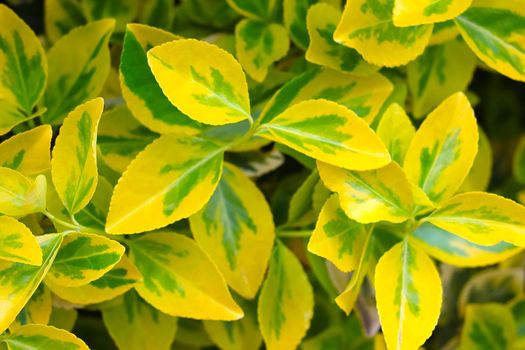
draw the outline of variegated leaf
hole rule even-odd
[[[33,181],[16,171],[9,168],[0,167],[0,213],[13,216],[21,216],[33,213],[42,212],[46,206],[46,193],[47,185],[45,175],[40,175]]]
[[[381,139],[387,148],[391,158],[399,164],[403,164],[404,159],[416,131],[410,119],[400,105],[396,103],[392,103],[386,110],[380,120],[377,129],[377,134]]]
[[[11,332],[27,324],[41,324],[48,325],[52,311],[53,298],[50,290],[42,283],[41,283],[27,302],[24,307],[19,313],[9,328]]]
[[[0,216],[0,260],[5,260],[38,266],[42,264],[42,252],[36,238],[29,229],[23,224],[15,219],[8,216]]]
[[[80,339],[73,334],[61,329],[50,326],[35,324],[31,324],[19,328],[0,340],[4,342],[8,345],[10,350],[39,350],[43,349],[64,350],[89,350],[88,346]]]
[[[44,0],[44,21],[46,36],[52,44],[55,42],[61,37],[74,28],[86,24],[87,22],[80,2],[76,0]]]
[[[399,27],[404,27],[441,22],[452,19],[464,12],[471,4],[472,0],[395,0],[393,19],[395,25]]]
[[[288,31],[291,38],[297,47],[306,50],[309,44],[309,39],[306,20],[309,7],[316,2],[314,0],[283,0],[283,15],[284,23]]]

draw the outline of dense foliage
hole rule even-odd
[[[45,0],[43,14],[37,2],[15,1],[0,6],[0,350],[47,349],[97,349],[144,350],[218,348],[231,350],[344,349],[525,349],[525,206],[525,87],[525,0],[257,0]]]

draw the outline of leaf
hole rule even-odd
[[[28,131],[17,134],[8,139],[0,144],[0,166],[10,168],[18,171],[24,175],[29,176],[34,176],[44,172],[50,168],[50,150],[52,134],[52,128],[48,125],[42,125]]]
[[[464,93],[456,93],[445,100],[427,117],[416,133],[407,152],[404,163],[404,169],[409,180],[420,187],[432,202],[439,203],[448,198],[456,192],[467,175],[472,165],[477,152],[478,142],[478,130],[474,113]]]
[[[458,349],[465,350],[499,349],[503,350],[512,348],[516,337],[516,325],[509,308],[503,305],[491,303],[485,304],[474,304],[467,306],[467,312]]]
[[[261,0],[257,1],[247,0],[227,0],[228,4],[238,13],[251,19],[260,20],[265,21],[266,20],[270,21],[274,19],[275,13],[279,6],[279,2],[275,0]]]
[[[491,265],[506,260],[520,252],[522,248],[517,247],[505,242],[501,242],[494,245],[482,245],[476,244],[445,230],[439,228],[429,223],[422,223],[412,234],[414,244],[423,248],[428,254],[437,259],[451,265],[463,267],[471,267]]]
[[[332,191],[338,193],[341,207],[348,217],[360,223],[371,223],[381,221],[387,221],[395,223],[400,223],[412,217],[413,209],[412,187],[402,169],[396,163],[392,163],[382,168],[374,170],[361,172],[347,170],[331,166],[324,163],[318,162],[318,167],[321,178],[326,187]]]
[[[52,304],[53,302],[51,293],[49,289],[45,287],[45,285],[41,283],[19,313],[9,328],[11,332],[27,324],[31,324],[35,323],[47,325],[49,322],[52,310]]]
[[[347,2],[340,22],[334,33],[334,40],[355,49],[371,64],[390,67],[404,65],[423,53],[432,32],[432,25],[422,25],[403,28],[394,26],[392,15],[394,8],[394,0],[356,0]]]
[[[218,269],[205,252],[201,250],[195,242],[185,236],[171,232],[172,233],[151,233],[140,237],[131,242],[131,258],[143,276],[143,282],[134,287],[142,298],[159,310],[170,315],[200,319],[225,320],[236,320],[243,317],[243,312],[231,297],[224,280]]]
[[[317,219],[316,214],[313,209],[313,196],[315,187],[320,181],[318,172],[314,170],[310,174],[291,197],[288,210],[288,220],[285,226],[292,227],[296,227],[307,226],[314,223]]]
[[[175,132],[191,134],[196,134],[199,130],[199,124],[178,110],[163,93],[148,65],[147,52],[149,48],[180,38],[168,32],[141,24],[128,24],[123,44],[123,50],[120,63],[120,75],[123,98],[134,117],[151,130],[160,133],[166,133]]]
[[[156,27],[166,29],[170,29],[175,16],[175,7],[170,0],[146,0],[140,12],[139,17],[139,22]]]
[[[314,305],[312,288],[304,271],[298,259],[283,244],[278,241],[272,254],[268,276],[262,288],[258,303],[258,317],[259,325],[267,350],[274,350],[278,349],[282,350],[295,349],[299,344],[309,328]]]
[[[313,0],[284,0],[283,5],[283,11],[284,23],[289,33],[290,37],[297,47],[301,49],[306,50],[309,44],[309,39],[306,20],[309,7],[316,1]]]
[[[147,145],[156,139],[158,135],[150,131],[139,123],[132,115],[129,109],[124,106],[120,106],[105,112],[102,116],[98,129],[97,145],[103,160],[107,164],[115,171],[122,173],[139,152],[143,150]]]
[[[29,214],[44,211],[46,206],[46,189],[47,187],[45,175],[39,175],[33,182],[15,170],[7,168],[0,167],[0,213],[12,216],[23,216]]]
[[[35,324],[22,326],[7,336],[0,339],[2,341],[8,344],[10,350],[39,350],[43,349],[64,350],[90,350],[83,341],[67,331],[50,326]]]
[[[430,24],[436,22],[441,22],[452,19],[464,12],[471,4],[472,0],[426,0],[422,1],[410,0],[395,0],[393,16],[394,25],[400,27],[413,26],[423,24]]]
[[[257,350],[261,348],[262,338],[258,327],[255,308],[250,304],[244,302],[242,305],[245,311],[245,316],[240,320],[232,322],[233,321],[203,321],[204,328],[214,343],[222,349],[229,350]]]
[[[136,285],[142,278],[137,269],[124,254],[118,263],[101,277],[82,286],[71,287],[67,287],[56,284],[47,277],[46,283],[56,296],[71,303],[81,305],[99,303],[112,299],[120,295],[125,293]]]
[[[7,216],[0,216],[0,259],[32,265],[38,266],[42,264],[42,252],[36,238],[26,226],[15,219]]]
[[[484,131],[480,127],[479,130],[478,152],[470,171],[461,186],[459,190],[461,192],[480,191],[484,191],[488,188],[491,178],[493,166],[493,155],[490,141]]]
[[[108,272],[118,263],[124,253],[125,249],[121,244],[100,235],[76,232],[70,232],[65,235],[62,245],[46,278],[51,284],[55,284],[66,287],[76,287],[81,286],[98,279]]]
[[[61,37],[66,34],[72,29],[79,26],[85,25],[87,22],[80,3],[76,0],[44,0],[44,20],[46,36],[52,44],[55,42]]]
[[[334,102],[326,100],[307,100],[292,106],[266,124],[263,124],[260,128],[259,134],[264,137],[283,144],[309,156],[327,163],[349,169],[364,170],[377,168],[388,164],[390,160],[387,150],[381,141],[363,120],[350,110]]]
[[[221,172],[224,147],[203,138],[183,136],[176,134],[168,134],[162,136],[146,147],[130,164],[117,185],[112,198],[106,226],[107,233],[116,234],[126,234],[142,232],[162,227],[193,214],[202,208],[212,195],[219,181]],[[178,152],[165,152],[170,149]]]
[[[513,173],[516,180],[522,184],[525,184],[525,136],[522,136],[519,141],[516,147],[514,152],[513,163]]]
[[[275,231],[272,214],[264,196],[252,181],[238,169],[226,163],[221,179],[208,203],[197,213],[190,217],[191,230],[196,241],[200,248],[208,254],[215,263],[227,282],[237,293],[246,298],[253,298],[257,292],[262,282],[271,253],[275,235]]]
[[[464,43],[456,40],[440,45],[432,46],[426,49],[424,53],[415,60],[407,65],[407,77],[409,86],[413,99],[413,113],[416,118],[420,118],[428,113],[447,97],[456,92],[465,90],[472,79],[477,63],[476,57]]]
[[[47,62],[44,50],[40,42],[35,34],[28,25],[23,22],[14,12],[5,5],[0,5],[0,21],[2,25],[0,29],[0,62],[2,62],[0,69],[0,100],[3,100],[17,107],[27,116],[32,113],[35,106],[41,98],[45,88],[47,80]]]
[[[365,226],[348,218],[340,206],[337,194],[333,194],[324,205],[319,216],[317,223],[308,243],[308,251],[325,258],[334,264],[340,270],[346,272],[352,271],[358,268],[361,256],[361,251],[365,243],[367,235],[367,231]]]
[[[220,125],[238,122],[246,119],[251,120],[248,90],[245,76],[239,63],[227,52],[214,45],[205,42],[192,39],[180,39],[155,47],[148,52],[148,62],[151,69],[164,94],[179,110],[193,119],[207,124]],[[189,61],[187,57],[193,58]]]
[[[418,349],[431,334],[437,323],[441,307],[442,297],[442,289],[439,274],[431,259],[423,252],[415,249],[406,238],[403,242],[397,244],[384,255],[380,259],[376,268],[375,279],[377,306],[386,343],[389,349]]]
[[[124,32],[127,23],[133,21],[137,16],[140,2],[137,0],[113,0],[109,3],[104,1],[96,0],[82,0],[82,5],[83,11],[89,22],[99,20],[105,18],[114,18],[116,22],[115,25],[115,33]]]
[[[390,155],[395,162],[402,164],[411,142],[416,132],[414,127],[409,117],[400,105],[396,103],[392,103],[386,110],[380,120],[377,129],[377,134],[386,146]]]
[[[455,24],[454,20],[448,20],[448,21],[436,23],[434,25],[432,35],[429,41],[429,46],[443,44],[454,39],[459,36],[459,32]]]
[[[16,263],[4,261],[0,261],[0,308],[3,312],[0,316],[0,332],[3,332],[13,321],[33,294],[51,266],[62,241],[62,234],[48,234],[36,237],[42,250],[43,257],[41,266],[33,266],[20,263]]]
[[[268,150],[258,150],[242,152],[230,152],[225,155],[225,160],[240,168],[244,174],[251,178],[256,178],[269,173],[277,169],[284,163],[285,159],[284,155],[275,148]]]
[[[255,20],[245,19],[238,23],[235,30],[236,55],[241,65],[248,74],[257,81],[262,82],[266,77],[268,72],[268,68],[275,62],[281,59],[287,54],[289,47],[289,40],[286,30],[282,25],[274,23],[266,23]]]
[[[192,22],[204,26],[220,29],[232,28],[239,19],[239,15],[229,5],[226,0],[217,0],[213,1],[205,0],[185,0],[178,9],[177,18],[185,18],[181,16],[186,16]],[[187,28],[187,26],[181,26],[183,31],[187,31],[190,33],[194,33],[194,29]],[[175,25],[180,21],[175,21]]]
[[[111,337],[115,342],[119,349],[134,350],[169,350],[174,340],[177,329],[177,319],[162,313],[143,301],[134,291],[130,291],[123,296],[121,302],[102,309],[102,317],[104,324],[108,330]]]
[[[76,309],[65,308],[57,307],[53,307],[52,313],[50,318],[49,325],[69,331],[72,331],[76,321],[78,317],[78,313]]]
[[[77,106],[98,96],[106,81],[110,70],[110,57],[108,44],[115,22],[111,19],[104,19],[74,29],[55,43],[48,53],[49,73],[48,85],[44,97],[44,104],[47,108],[47,112],[43,115],[42,120],[53,125],[60,124],[65,116]]]
[[[341,12],[336,8],[326,3],[317,3],[308,9],[307,22],[308,33],[310,38],[309,45],[305,57],[307,61],[344,72],[360,75],[367,75],[375,72],[380,68],[366,62],[356,50],[337,43],[332,37],[341,16]]]
[[[525,81],[525,13],[522,3],[508,0],[502,1],[487,0],[489,1],[476,1],[467,11],[454,20],[463,38],[468,45],[483,62],[500,73],[518,81]]]
[[[482,245],[494,245],[502,241],[521,246],[525,246],[525,207],[511,200],[492,194],[481,192],[467,192],[455,196],[446,201],[425,220],[442,229],[450,232],[472,242]]]
[[[373,121],[381,106],[393,90],[393,86],[388,79],[377,73],[364,77],[360,77],[339,72],[328,69],[311,69],[288,82],[277,92],[265,106],[258,119],[258,124],[266,124],[290,107],[302,101],[310,99],[324,99],[336,102],[355,112],[360,117],[369,123]]]
[[[28,121],[36,117],[38,113],[33,114],[29,116],[24,115],[18,108],[16,105],[14,105],[8,101],[0,98],[0,111],[2,114],[2,118],[0,118],[0,136],[7,133],[16,126],[20,124]]]

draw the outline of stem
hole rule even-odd
[[[58,218],[49,212],[49,211],[46,210],[42,213],[51,220],[63,226],[71,229],[78,232],[82,231],[82,232],[99,234],[106,235],[106,233],[102,231],[87,227],[79,224],[75,221],[77,223],[72,223],[64,221]]]

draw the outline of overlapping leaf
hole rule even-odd
[[[53,298],[50,290],[42,283],[41,283],[27,302],[24,307],[19,313],[16,318],[9,327],[9,331],[13,331],[24,325],[34,323],[47,325],[49,323],[52,311]]]
[[[423,24],[427,24],[437,22],[441,22],[452,19],[464,12],[470,5],[473,0],[426,0],[422,1],[410,0],[395,0],[393,19],[395,25],[401,27],[411,26]]]
[[[0,167],[0,213],[13,216],[20,216],[43,211],[46,205],[46,187],[47,189],[46,178],[41,174],[33,181],[16,171],[9,168]]]
[[[402,164],[405,156],[416,131],[412,123],[406,113],[400,105],[396,103],[393,103],[387,108],[382,116],[377,128],[377,134],[381,139],[387,148],[391,158],[399,164]]]
[[[284,23],[288,31],[291,38],[297,47],[306,50],[309,43],[309,39],[306,20],[309,7],[316,1],[313,0],[283,0],[283,15]]]

